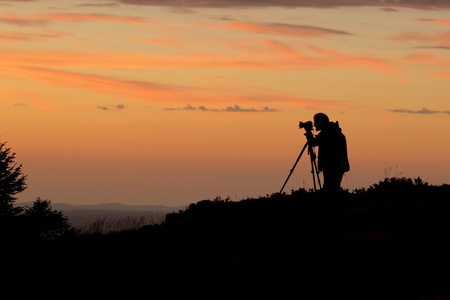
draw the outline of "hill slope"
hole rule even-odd
[[[274,195],[257,199],[248,199],[236,202],[224,201],[201,201],[191,205],[184,211],[167,215],[165,222],[161,225],[143,227],[139,230],[98,236],[85,236],[63,242],[41,245],[35,255],[20,267],[27,270],[28,274],[44,278],[55,286],[70,289],[80,285],[79,278],[83,278],[82,287],[90,291],[101,288],[102,293],[119,289],[131,292],[170,289],[172,294],[177,293],[200,295],[213,292],[222,295],[267,295],[271,293],[292,295],[306,299],[396,299],[410,297],[433,295],[449,293],[450,273],[441,271],[450,269],[450,185],[430,186],[418,180],[400,179],[387,179],[368,189],[331,195],[298,190],[289,195]]]

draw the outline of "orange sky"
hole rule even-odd
[[[343,1],[301,0],[263,1],[90,0],[61,2],[50,0],[18,1],[2,0],[0,4],[0,136],[15,153],[28,179],[28,189],[20,195],[18,202],[33,201],[36,197],[75,204],[106,203],[184,205],[204,199],[229,196],[234,200],[262,196],[279,191],[305,142],[302,130],[298,130],[298,122],[310,120],[319,111],[327,113],[332,121],[338,120],[347,138],[351,171],[344,176],[343,187],[351,190],[369,186],[388,176],[421,177],[432,184],[449,183],[450,89],[450,5],[429,6],[427,1],[396,1],[396,6],[388,6],[377,1]],[[309,159],[306,155],[299,163],[285,190],[312,187]]]

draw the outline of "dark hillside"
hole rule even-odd
[[[24,284],[39,284],[39,279],[44,279],[47,285],[73,290],[99,290],[103,293],[119,291],[147,291],[150,296],[157,291],[198,295],[212,291],[214,295],[252,295],[287,294],[299,299],[416,299],[419,295],[431,300],[433,295],[449,296],[450,288],[450,185],[430,186],[420,180],[400,179],[387,179],[367,189],[328,195],[300,190],[288,195],[276,195],[234,202],[225,200],[201,201],[178,213],[168,214],[164,224],[144,227],[139,230],[92,236],[82,236],[69,240],[35,245],[35,251],[17,265],[26,277],[35,279],[30,281],[20,280]]]

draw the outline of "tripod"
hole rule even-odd
[[[316,186],[316,180],[315,176],[317,175],[317,180],[319,187],[319,189],[321,189],[321,185],[319,175],[319,171],[316,162],[316,155],[312,146],[307,142],[306,142],[297,159],[287,178],[282,187],[279,193],[281,194],[283,190],[294,170],[297,164],[306,148],[308,148],[308,153],[310,157],[311,165],[311,171],[313,179],[314,190],[315,192],[317,191]]]

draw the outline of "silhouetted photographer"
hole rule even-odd
[[[314,137],[313,132],[313,121],[299,122],[299,128],[305,130],[305,134],[307,141],[301,151],[279,193],[282,193],[298,162],[306,149],[310,158],[311,166],[311,172],[313,179],[314,191],[317,191],[316,184],[316,178],[320,189],[322,189],[319,174],[322,170],[324,182],[323,191],[328,192],[336,192],[340,190],[340,186],[344,173],[349,171],[350,168],[348,159],[347,150],[346,139],[339,126],[338,122],[330,122],[328,116],[322,113],[319,113],[314,116],[314,126],[320,133]],[[314,149],[317,145],[319,147],[318,160],[318,167],[316,161],[316,155]]]
[[[323,172],[323,180],[324,178],[323,191],[330,192],[339,191],[341,183],[344,173],[349,171],[350,169],[348,158],[346,138],[341,129],[338,122],[330,122],[328,116],[323,113],[319,113],[314,116],[314,125],[317,131],[321,131],[318,135],[314,136],[311,130],[306,130],[305,136],[306,136],[309,145],[313,147],[318,146],[318,169]],[[306,123],[300,123],[300,126]]]

